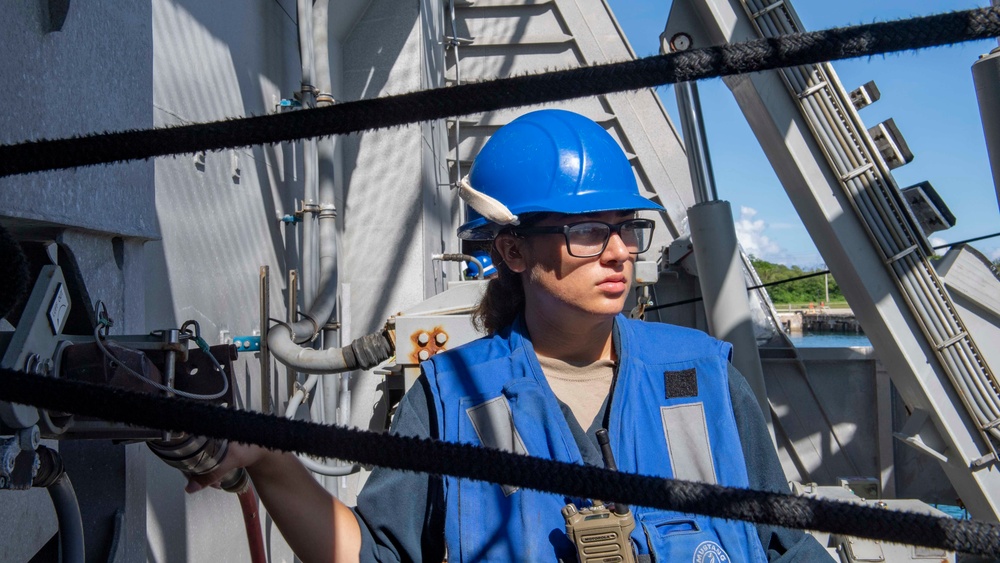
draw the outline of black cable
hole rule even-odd
[[[800,276],[761,284],[747,287],[747,291],[764,288],[819,276],[830,273],[830,270],[823,270]],[[657,305],[646,307],[645,311],[652,311],[670,307],[683,305],[703,301],[703,296],[694,298]]]
[[[969,243],[992,238],[1000,236],[1000,232],[999,232],[988,235],[985,235],[956,242],[943,244],[931,248],[935,250]]]
[[[47,489],[54,507],[58,523],[61,560],[67,563],[85,563],[85,537],[80,509],[76,494],[68,474],[64,472]]]
[[[70,563],[83,563],[85,559],[85,537],[78,499],[59,453],[46,446],[39,446],[36,451],[38,458],[37,472],[32,480],[32,487],[45,487],[50,496],[57,518],[61,560]]]
[[[157,129],[124,131],[0,146],[0,176],[145,159],[157,156],[239,148],[392,127],[406,124],[569,99],[635,90],[673,83],[952,44],[958,42],[1000,36],[1000,7],[994,7],[782,36],[649,57],[636,60],[454,86],[380,98],[341,103],[332,106],[216,122]]]
[[[292,17],[282,4],[280,0],[274,0],[274,3],[278,5],[278,6],[285,14],[293,25],[297,28],[298,27],[298,23],[296,19]]]
[[[801,276],[792,278],[765,283],[748,287],[748,291],[756,289],[765,288],[786,283],[814,277],[830,273],[830,270],[822,270]],[[702,296],[664,304],[649,306],[644,311],[652,311],[677,306],[694,303],[704,300]],[[956,242],[931,247],[935,250],[969,243],[992,238],[1000,236],[1000,231],[989,235],[985,235]]]
[[[0,369],[0,398],[7,401],[162,430],[182,432],[325,457],[342,459],[391,468],[506,484],[573,497],[598,498],[626,504],[803,529],[1000,557],[1000,525],[877,508],[863,505],[615,472],[592,466],[552,461],[463,444],[385,434],[282,418],[256,412],[236,410],[177,398],[172,399],[91,384],[32,375],[8,369]]]

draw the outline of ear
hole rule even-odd
[[[520,273],[526,270],[527,265],[521,249],[526,239],[518,238],[510,234],[500,234],[494,241],[494,248],[504,264],[514,273]]]

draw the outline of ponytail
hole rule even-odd
[[[489,251],[499,276],[489,281],[484,296],[472,314],[473,327],[492,335],[512,324],[518,316],[524,313],[526,299],[521,274],[511,271],[496,248],[495,240]],[[526,227],[533,226],[546,219],[564,214],[545,212],[533,212],[520,215],[520,225]]]
[[[497,261],[495,256],[494,260],[499,276],[488,282],[485,294],[472,315],[473,324],[476,329],[492,335],[513,323],[517,316],[523,313],[525,304],[525,296],[521,276],[508,268],[506,264]]]

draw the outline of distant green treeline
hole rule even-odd
[[[826,294],[824,278],[828,278],[829,288],[829,303],[836,303],[845,301],[839,287],[832,276],[819,275],[812,277],[770,286],[767,290],[774,304],[803,304],[814,303],[818,305],[826,300]],[[751,256],[751,261],[762,283],[766,284],[772,282],[801,277],[811,273],[824,271],[820,268],[805,270],[798,266],[787,266],[768,262]]]

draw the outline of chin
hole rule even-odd
[[[620,299],[600,304],[588,309],[588,312],[596,316],[609,317],[613,317],[622,312],[625,305],[625,299]]]

